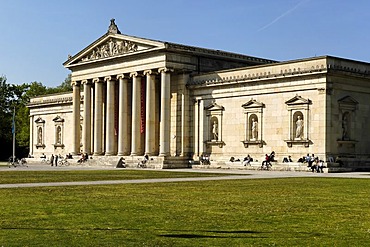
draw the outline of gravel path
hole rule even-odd
[[[223,174],[223,176],[211,177],[166,178],[152,179],[119,180],[92,181],[70,182],[31,183],[9,184],[0,184],[0,188],[9,188],[32,187],[59,186],[97,185],[120,184],[147,183],[179,182],[198,181],[232,180],[248,179],[275,178],[302,177],[326,177],[349,178],[370,178],[370,172],[333,173],[320,173],[302,172],[280,171],[263,171],[241,170],[233,170],[229,169],[225,170],[201,169],[172,169],[170,170],[156,170],[159,171],[184,172],[216,173]],[[17,168],[0,167],[0,171],[12,171],[16,170],[35,171],[54,171],[77,170],[105,170],[109,169],[114,170],[118,168],[106,167],[86,167],[80,166],[58,167],[53,167],[46,165],[31,165],[27,167],[15,167]]]

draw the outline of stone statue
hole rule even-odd
[[[43,128],[39,127],[38,132],[38,141],[37,141],[40,146],[42,143],[42,129]]]
[[[62,135],[61,131],[61,127],[59,125],[57,128],[57,144],[61,144],[61,133]]]
[[[213,136],[213,140],[218,140],[218,125],[216,121],[213,122],[212,132]]]
[[[342,120],[342,140],[349,140],[348,127],[348,119],[347,114],[344,114]]]
[[[296,126],[296,133],[295,137],[298,138],[302,139],[303,135],[303,132],[304,124],[302,119],[301,116],[299,116],[297,117]]]
[[[116,24],[115,23],[115,19],[111,19],[110,21],[110,25],[108,29],[108,33],[117,34],[121,34],[121,33],[118,28]]]
[[[256,140],[258,137],[258,122],[253,118],[252,117],[251,132],[251,140]]]

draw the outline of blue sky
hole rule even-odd
[[[283,61],[325,55],[329,55],[370,62],[370,1],[364,0],[240,0],[130,0],[89,1],[81,0],[0,0],[0,75],[6,76],[8,83],[20,84],[36,81],[52,87],[60,85],[70,72],[62,66],[69,54],[74,55],[100,37],[107,31],[111,18],[115,18],[120,31],[125,34],[163,41],[227,51],[276,60]]]

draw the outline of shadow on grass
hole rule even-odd
[[[212,230],[208,231],[195,231],[198,232],[202,232],[206,234],[197,234],[185,233],[163,234],[157,235],[161,237],[174,238],[190,238],[188,239],[195,238],[244,238],[248,236],[237,235],[234,234],[260,234],[265,233],[267,232],[262,232],[246,230],[242,230],[232,231],[234,230],[226,231],[219,231]],[[210,235],[206,233],[212,233],[215,235]],[[255,236],[249,236],[251,238],[255,238]],[[228,234],[226,235],[221,235],[222,234]],[[219,234],[221,234],[220,235],[216,235]]]

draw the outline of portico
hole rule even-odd
[[[155,69],[108,76],[101,78],[93,78],[73,82],[73,119],[72,134],[74,147],[72,148],[74,155],[81,152],[97,155],[131,155],[136,156],[145,154],[166,156],[170,154],[170,126],[171,72],[173,70],[166,68],[155,68]],[[83,123],[81,126],[80,120],[81,104],[83,111]],[[158,99],[161,106],[160,111],[156,111],[156,102]],[[159,135],[156,137],[156,126],[159,127]],[[156,144],[155,139],[159,137],[159,148]],[[83,87],[83,98],[80,97],[81,87]],[[160,85],[156,87],[156,80],[159,80]],[[82,135],[82,143],[80,140],[80,135]]]

